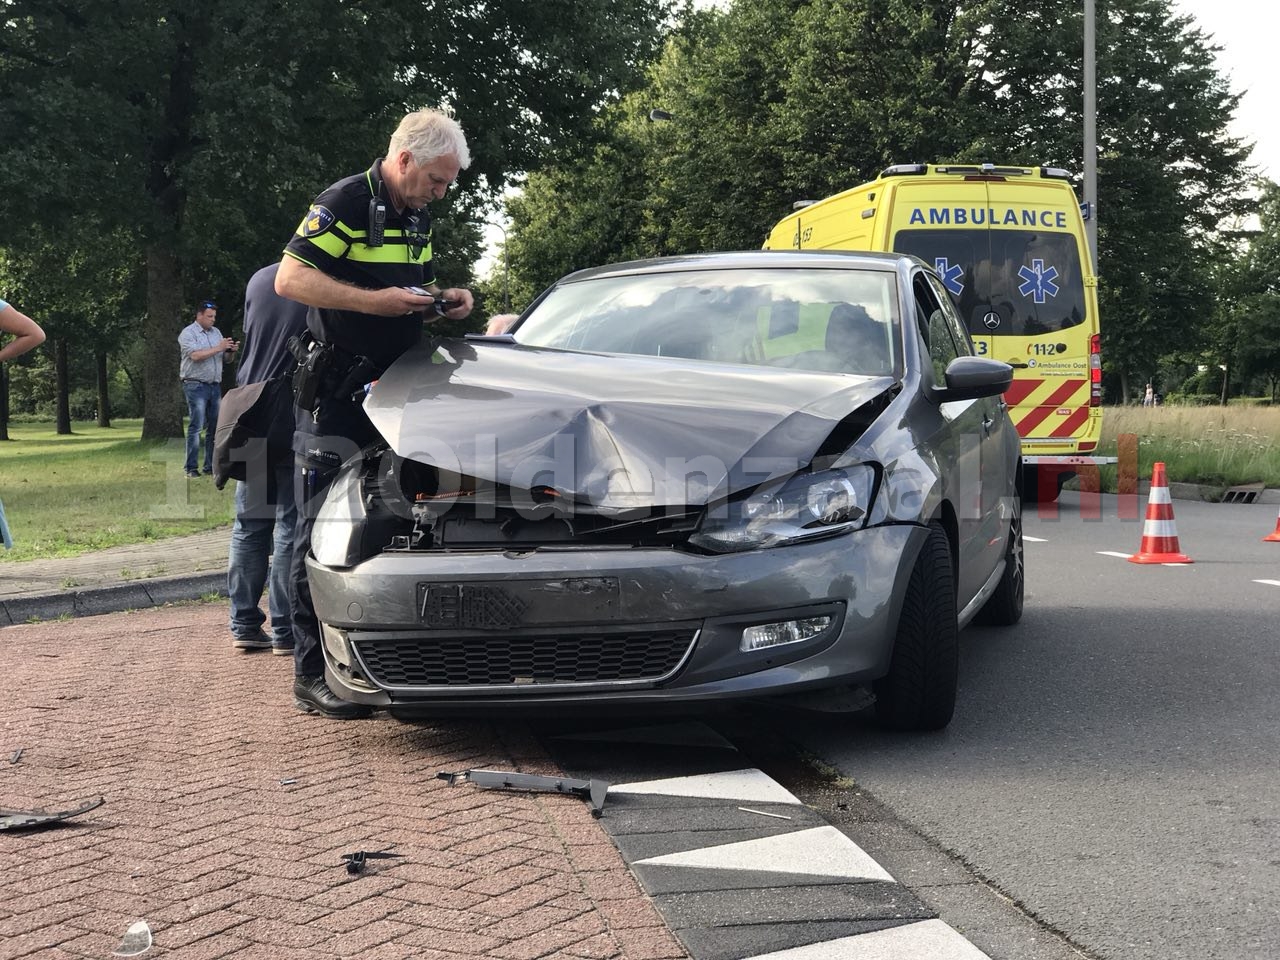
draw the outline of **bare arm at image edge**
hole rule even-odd
[[[14,339],[0,350],[0,362],[9,360],[28,352],[44,342],[46,335],[37,323],[6,302],[0,309],[0,332],[13,335]]]

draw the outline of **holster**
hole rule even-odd
[[[298,362],[293,374],[291,385],[295,405],[305,410],[315,411],[319,397],[325,394],[324,386],[334,362],[334,347],[321,343],[307,334],[292,336],[288,342],[288,348]]]
[[[306,333],[301,336],[293,336],[288,342],[288,347],[298,361],[292,380],[292,390],[295,404],[305,410],[316,412],[320,400],[324,398],[350,398],[354,392],[379,376],[382,370],[367,357],[349,354],[330,344],[321,343]]]

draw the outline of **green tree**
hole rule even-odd
[[[0,211],[11,247],[26,248],[29,230],[48,223],[70,233],[85,221],[126,230],[126,239],[111,241],[92,229],[77,237],[84,244],[116,243],[120,256],[143,260],[146,294],[144,439],[180,435],[175,338],[191,309],[190,297],[218,293],[225,304],[257,266],[276,258],[312,196],[337,177],[359,169],[382,151],[392,126],[406,110],[429,102],[451,105],[471,136],[475,161],[462,186],[465,195],[483,199],[502,186],[514,170],[531,169],[552,141],[576,135],[589,121],[594,105],[630,85],[634,66],[654,44],[666,0],[558,0],[449,4],[425,0],[224,0],[195,4],[166,0],[121,0],[117,2],[8,0],[0,35]]]
[[[1174,14],[1169,0],[1114,0],[1100,8],[1097,24],[1097,110],[1100,302],[1105,364],[1120,376],[1125,400],[1132,377],[1143,383],[1164,353],[1204,347],[1213,311],[1211,268],[1216,251],[1214,236],[1222,222],[1249,212],[1247,147],[1227,132],[1238,99],[1214,65],[1215,48],[1189,17]],[[1008,150],[1002,159],[1079,169],[1083,153],[1082,84],[1083,13],[1078,0],[1052,0],[1032,6],[1000,0],[981,56],[990,78],[990,143]]]
[[[1266,380],[1272,403],[1280,399],[1280,185],[1270,181],[1263,181],[1259,206],[1259,229],[1251,238],[1244,255],[1232,263],[1224,298],[1231,308],[1229,324],[1224,326],[1224,333],[1230,337],[1232,363],[1242,378],[1257,377]]]
[[[923,0],[754,0],[687,19],[667,44],[645,87],[601,115],[594,150],[569,157],[530,182],[523,196],[513,203],[512,268],[522,289],[540,287],[562,269],[633,256],[756,247],[794,200],[817,198],[860,183],[895,161],[988,161],[1082,168],[1083,16],[1079,0],[1051,0],[1031,7],[1009,0],[964,3]],[[1106,366],[1121,379],[1150,376],[1164,352],[1204,349],[1213,313],[1212,267],[1220,253],[1214,239],[1219,223],[1249,211],[1247,147],[1227,133],[1237,99],[1213,64],[1214,46],[1165,0],[1112,0],[1099,18],[1097,46],[1101,304]],[[674,118],[665,124],[643,122],[649,106],[665,108]]]
[[[517,227],[512,264],[523,285],[532,269],[540,285],[555,276],[547,263],[584,265],[631,256],[759,247],[770,227],[796,199],[820,197],[868,179],[893,160],[958,157],[970,142],[977,119],[979,68],[972,57],[986,4],[897,0],[758,0],[687,16],[650,72],[648,86],[601,114],[595,152],[564,157],[560,165],[528,183],[525,196],[510,206]],[[653,106],[671,115],[670,122],[646,122]],[[551,257],[539,260],[534,250],[551,250]]]

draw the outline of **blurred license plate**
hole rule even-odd
[[[613,621],[620,616],[620,590],[617,578],[562,578],[544,580],[447,583],[418,583],[417,588],[417,607],[424,626],[433,629],[509,629],[513,627]]]

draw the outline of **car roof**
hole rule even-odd
[[[699,269],[852,269],[897,272],[921,262],[907,254],[846,251],[817,251],[753,250],[683,255],[630,261],[584,269],[565,276],[559,283],[566,283],[612,276],[678,272]]]

